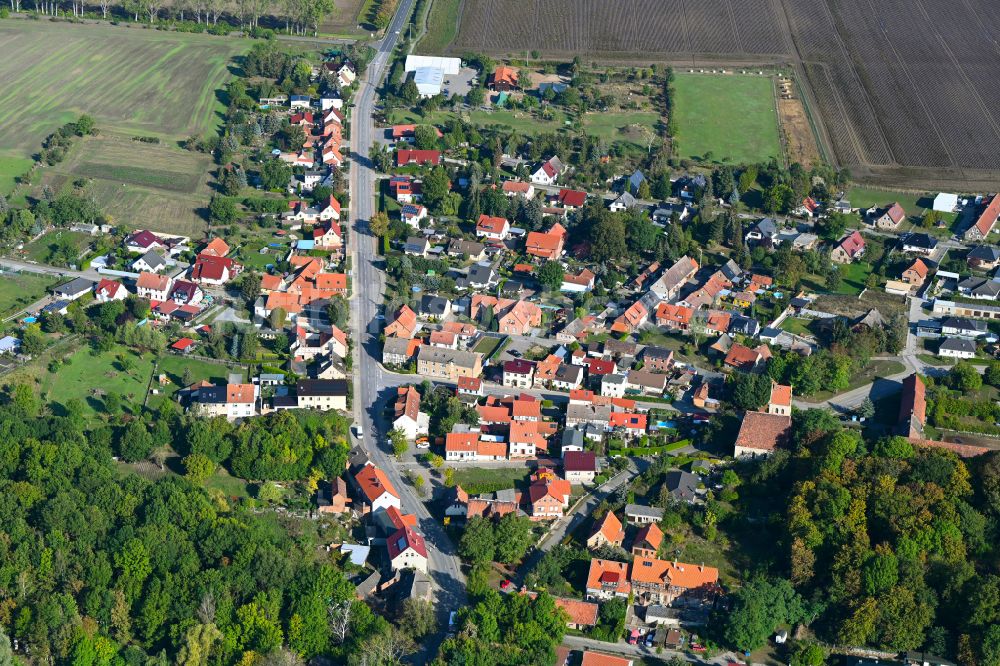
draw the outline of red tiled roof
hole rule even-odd
[[[568,189],[561,189],[558,195],[558,199],[561,204],[565,206],[576,207],[582,207],[585,203],[587,195],[587,192]]]
[[[410,548],[423,557],[427,558],[427,551],[425,542],[423,537],[408,526],[399,530],[386,539],[386,543],[390,559],[394,559],[399,555]]]
[[[497,217],[480,214],[477,224],[477,230],[490,233],[498,234],[503,233],[504,229],[509,223],[504,217]]]
[[[977,229],[983,238],[987,236],[995,224],[1000,213],[1000,194],[996,194],[992,198],[989,204],[977,220],[973,228]]]
[[[228,384],[226,388],[226,402],[229,404],[252,404],[255,399],[255,388],[253,384]]]
[[[840,246],[851,258],[855,257],[857,253],[864,249],[865,246],[865,242],[859,231],[855,230],[841,241]]]
[[[648,419],[646,414],[635,414],[627,412],[620,412],[616,411],[611,413],[609,423],[613,427],[623,427],[632,430],[646,432]]]
[[[504,181],[501,187],[502,191],[518,194],[527,194],[533,186],[529,183],[518,181]]]
[[[170,346],[172,348],[179,351],[184,351],[196,342],[193,339],[186,337],[182,337]]]
[[[719,577],[719,572],[717,568],[707,566],[668,561],[651,558],[637,557],[632,562],[630,581],[642,583],[665,584],[687,590],[692,590],[717,585]]]
[[[597,469],[596,456],[593,451],[568,451],[563,456],[563,467],[566,472],[595,472]]]
[[[608,511],[602,519],[597,524],[593,532],[595,535],[599,533],[609,542],[618,544],[624,539],[624,532],[622,524],[613,511]]]
[[[902,393],[898,419],[899,424],[908,426],[914,418],[919,424],[921,428],[926,424],[926,385],[918,375],[914,373],[903,380]]]
[[[377,499],[387,492],[392,496],[398,498],[399,496],[396,490],[382,470],[371,465],[365,465],[355,476],[355,480],[365,496],[370,502]]]
[[[764,451],[771,451],[781,445],[787,437],[791,423],[791,418],[787,416],[754,411],[747,411],[744,416],[735,444],[738,447]]]
[[[777,384],[772,382],[772,388],[769,403],[789,407],[792,405],[792,387],[788,385]]]
[[[397,153],[397,166],[404,166],[408,164],[430,164],[437,166],[441,160],[441,152],[436,150],[399,149]]]

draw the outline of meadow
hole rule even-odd
[[[26,173],[33,166],[33,160],[27,157],[9,156],[0,156],[0,195],[7,196],[12,192],[16,183],[16,179]]]
[[[208,155],[187,151],[170,144],[149,144],[132,141],[128,138],[103,133],[97,137],[87,137],[72,147],[63,163],[44,170],[43,181],[58,193],[82,178],[86,183],[84,189],[115,222],[131,228],[148,228],[155,231],[196,237],[204,233],[206,224],[200,212],[212,195],[207,183],[207,173],[211,165]]]
[[[5,317],[45,296],[48,289],[58,284],[60,280],[51,276],[31,273],[11,273],[3,272],[0,276],[0,315]]]
[[[732,164],[768,162],[772,157],[782,158],[772,79],[759,76],[687,74],[677,74],[675,78],[675,122],[674,151],[679,157]]]
[[[216,94],[230,75],[229,68],[232,58],[248,49],[246,41],[202,35],[100,25],[72,25],[26,20],[0,22],[0,50],[6,55],[0,62],[0,138],[0,152],[28,156],[37,151],[43,138],[63,124],[85,113],[95,117],[98,127],[176,140],[217,129],[224,109]]]

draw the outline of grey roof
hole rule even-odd
[[[645,359],[668,359],[673,352],[667,348],[651,345],[645,347],[642,352],[642,357]]]
[[[449,300],[439,296],[425,295],[421,298],[420,309],[421,314],[436,316],[444,315],[450,304]]]
[[[368,545],[350,544],[342,544],[341,549],[342,553],[347,553],[351,563],[357,566],[363,566],[368,558],[371,548],[372,547]]]
[[[967,256],[967,259],[973,259],[990,263],[1000,261],[1000,248],[989,245],[981,245],[970,250]]]
[[[21,347],[21,341],[17,338],[9,335],[0,339],[0,352],[12,351]]]
[[[731,281],[740,276],[743,271],[735,261],[730,258],[719,270],[727,279]]]
[[[297,381],[296,390],[297,395],[302,396],[347,396],[348,392],[348,386],[347,381],[343,379],[323,380],[304,380]]]
[[[166,263],[165,259],[158,253],[153,250],[148,250],[141,258],[133,263],[136,263],[141,260],[153,269],[158,270],[167,264]]]
[[[986,322],[963,317],[947,317],[942,322],[942,327],[952,328],[958,330],[963,330],[974,331],[978,333],[985,333],[988,329]]]
[[[418,360],[440,363],[452,363],[457,366],[461,367],[470,368],[475,366],[476,358],[477,354],[469,351],[448,349],[426,345],[422,345],[418,351]]]
[[[429,241],[424,237],[412,236],[406,239],[404,250],[407,252],[413,252],[422,253],[426,251],[429,246]]]
[[[630,208],[637,205],[638,203],[635,197],[628,191],[624,192],[615,199],[613,203],[622,205],[626,207],[626,208]]]
[[[939,352],[944,350],[971,353],[975,353],[976,349],[976,344],[971,340],[963,338],[947,338],[940,345]]]
[[[782,329],[773,327],[763,327],[759,333],[759,336],[762,340],[775,339],[783,332]]]
[[[492,284],[497,278],[497,274],[490,264],[477,263],[470,267],[468,273],[468,281],[470,285],[483,284]]]
[[[356,585],[356,593],[360,598],[364,598],[374,593],[381,578],[380,572],[374,571],[365,579]]]
[[[777,224],[773,219],[768,217],[769,218],[764,218],[754,225],[754,228],[764,236],[769,237],[777,233]]]
[[[698,484],[698,478],[693,474],[688,472],[676,470],[672,470],[666,474],[665,484],[673,498],[684,501],[692,501],[695,497]]]
[[[87,278],[79,277],[55,288],[53,292],[57,295],[74,295],[92,290],[96,282]]]
[[[390,354],[405,355],[410,345],[410,340],[405,338],[388,337],[384,339],[383,355]]]
[[[472,241],[461,239],[452,239],[449,244],[448,251],[451,254],[463,254],[477,256],[483,252],[485,248],[484,244]]]
[[[748,336],[755,337],[760,331],[760,323],[755,319],[740,315],[732,317],[729,330],[730,333],[735,332]]]
[[[637,347],[636,343],[629,341],[624,341],[611,338],[607,340],[603,343],[603,351],[612,354],[618,354],[635,355]]]
[[[904,246],[918,247],[923,249],[932,250],[935,248],[938,242],[936,239],[925,233],[912,233],[907,236],[903,242]]]
[[[624,385],[627,381],[627,377],[622,374],[605,374],[601,380],[602,384],[615,385]]]
[[[625,516],[641,516],[653,518],[657,520],[661,520],[664,514],[663,509],[644,505],[634,504],[627,504],[625,508]]]
[[[579,366],[563,363],[558,366],[555,375],[555,380],[572,383],[578,383],[582,381],[583,367]]]
[[[565,447],[571,445],[583,447],[584,439],[583,432],[575,428],[566,428],[563,432],[561,438],[561,446]]]
[[[644,175],[640,170],[636,169],[633,173],[628,179],[628,189],[632,191],[637,191],[642,182],[644,182],[646,179]]]

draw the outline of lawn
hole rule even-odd
[[[527,467],[477,468],[455,468],[454,482],[468,492],[474,494],[491,492],[514,487],[525,481],[529,475],[530,471]]]
[[[631,143],[645,147],[650,139],[658,135],[657,128],[661,121],[660,114],[653,112],[610,112],[606,113],[586,113],[583,118],[583,126],[588,135],[605,139],[610,142],[622,141]]]
[[[230,75],[228,67],[233,57],[249,49],[248,41],[185,33],[134,29],[103,25],[72,25],[28,20],[0,22],[0,44],[6,57],[0,62],[0,80],[5,81],[0,93],[0,152],[27,156],[37,151],[43,138],[65,123],[85,113],[95,117],[98,128],[175,139],[213,131],[219,126],[224,108],[216,94]]]
[[[391,112],[389,119],[393,124],[402,123],[430,124],[443,125],[458,114],[478,126],[501,125],[521,134],[534,135],[553,132],[565,127],[566,116],[562,111],[556,111],[553,120],[543,120],[532,114],[524,111],[498,110],[477,110],[459,113],[448,111],[436,111],[423,116],[406,109],[398,109]]]
[[[455,39],[458,29],[458,24],[460,12],[461,0],[432,0],[431,7],[427,19],[427,30],[419,44],[420,53],[435,54],[444,53]]]
[[[19,372],[33,373],[37,378],[40,386],[40,396],[43,402],[55,402],[63,404],[72,399],[79,399],[94,413],[103,412],[101,394],[116,393],[134,410],[138,409],[142,404],[152,371],[153,363],[151,356],[141,356],[123,349],[93,355],[88,347],[83,347],[66,357],[64,365],[55,373],[50,373],[47,368],[35,362]],[[130,359],[132,366],[127,373],[123,368],[119,356]]]
[[[24,252],[27,258],[38,263],[49,263],[59,243],[70,242],[76,250],[74,257],[81,256],[93,240],[89,234],[64,230],[55,230],[44,234],[24,247]]]
[[[217,383],[225,383],[229,372],[246,371],[242,368],[235,368],[231,370],[228,366],[216,364],[171,353],[162,355],[153,371],[158,375],[165,374],[170,382],[166,386],[161,386],[154,382],[153,388],[161,393],[157,396],[151,396],[149,403],[150,407],[155,409],[158,404],[166,397],[171,397],[184,386],[183,378],[186,370],[190,372],[190,379],[192,383],[204,380],[208,380]]]
[[[500,343],[502,339],[491,337],[485,336],[474,347],[473,351],[476,352],[482,353],[484,358],[488,358],[494,351]]]
[[[27,157],[11,156],[0,156],[0,195],[6,196],[11,193],[16,183],[16,179],[28,171],[34,163],[33,160]]]
[[[865,287],[865,284],[873,268],[871,264],[862,261],[850,264],[840,265],[841,276],[842,278],[841,283],[835,293],[839,294],[852,295],[860,293]]]
[[[62,281],[50,276],[27,273],[12,273],[0,272],[0,316],[5,317],[42,298],[50,288],[60,283]]]
[[[933,202],[932,196],[928,194],[920,194],[878,190],[859,187],[853,187],[848,190],[846,197],[854,208],[866,209],[872,207],[883,207],[894,202],[899,202],[909,216],[917,215],[925,208],[929,208]]]
[[[788,317],[782,321],[780,328],[785,331],[794,334],[806,337],[812,337],[812,333],[808,327],[810,320],[808,319],[792,317]]]
[[[816,402],[832,398],[840,393],[851,391],[872,382],[877,378],[882,378],[894,375],[904,371],[905,367],[901,362],[890,360],[877,360],[870,362],[869,366],[852,377],[847,388],[837,394],[827,391],[822,391],[803,399]]]
[[[678,157],[735,164],[764,162],[782,156],[772,80],[768,77],[736,75],[677,74],[675,78],[675,125],[674,150]]]

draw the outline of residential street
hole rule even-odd
[[[376,44],[377,54],[371,62],[355,96],[351,119],[351,156],[350,181],[351,201],[349,243],[354,291],[351,302],[352,330],[354,345],[353,407],[355,422],[363,426],[365,433],[363,444],[376,464],[382,468],[401,496],[402,511],[416,515],[428,545],[428,572],[436,587],[436,606],[442,629],[446,627],[449,612],[465,605],[465,582],[454,546],[439,523],[434,519],[412,487],[406,484],[384,442],[388,429],[382,413],[384,404],[380,400],[379,391],[388,386],[378,361],[380,323],[376,317],[383,300],[384,280],[376,250],[376,239],[368,232],[368,221],[373,214],[376,175],[367,156],[375,135],[373,116],[378,88],[385,73],[398,37],[412,10],[413,0],[403,0],[382,42]],[[437,640],[424,641],[415,659],[418,664],[422,656],[428,659],[437,652]]]

